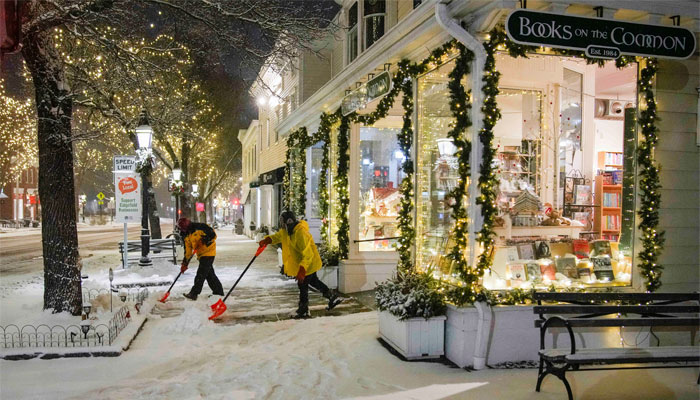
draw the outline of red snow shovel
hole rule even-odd
[[[222,315],[227,309],[225,302],[226,300],[235,288],[246,272],[258,256],[263,252],[267,245],[262,245],[264,246],[260,246],[252,259],[223,299],[220,299],[215,303],[211,306],[213,313],[209,318],[210,321]]]
[[[176,278],[171,285],[168,290],[164,295],[159,301],[162,303],[166,303],[164,302],[168,299],[170,292],[174,285],[182,274],[184,272],[180,271]],[[191,261],[192,256],[188,259],[188,264],[190,259]]]

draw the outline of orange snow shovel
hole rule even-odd
[[[267,245],[262,245],[264,246],[260,246],[252,259],[223,299],[220,299],[215,303],[211,306],[213,313],[209,318],[210,321],[222,315],[227,309],[225,302],[249,268],[258,256],[263,252]]]
[[[182,274],[184,272],[180,271],[176,278],[171,285],[168,290],[164,295],[159,301],[162,303],[166,303],[164,302],[168,299],[170,292],[174,285]],[[194,254],[187,260],[187,262],[188,264]]]

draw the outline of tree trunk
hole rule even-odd
[[[149,174],[148,179],[148,191],[147,195],[148,203],[149,220],[150,226],[150,235],[152,239],[161,239],[162,235],[160,223],[160,218],[158,209],[155,197],[155,191],[153,188],[153,181],[152,174]]]
[[[42,207],[42,234],[44,273],[44,309],[52,309],[55,313],[67,311],[74,315],[80,315],[82,307],[81,276],[80,272],[76,220],[75,197],[71,126],[72,110],[72,101],[59,59],[45,33],[25,36],[22,52],[34,82],[38,121],[39,191]]]

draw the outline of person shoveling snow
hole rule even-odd
[[[316,288],[328,301],[327,310],[331,310],[339,304],[342,300],[335,291],[331,291],[318,277],[316,273],[322,268],[322,262],[317,248],[309,231],[308,223],[304,221],[298,221],[293,211],[285,211],[280,214],[279,225],[280,229],[277,233],[267,236],[259,243],[261,247],[271,244],[281,243],[285,274],[296,278],[299,290],[299,305],[294,318],[309,318],[308,298],[309,286]]]
[[[196,300],[202,290],[205,279],[214,295],[223,296],[224,294],[223,287],[215,273],[213,264],[216,254],[216,234],[212,228],[206,224],[202,223],[195,223],[186,218],[180,218],[176,224],[184,237],[185,247],[185,256],[181,268],[181,273],[184,273],[188,268],[189,261],[195,252],[200,263],[194,280],[194,284],[190,291],[184,295],[187,299]]]

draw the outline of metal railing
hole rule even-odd
[[[111,345],[120,333],[128,324],[131,319],[128,307],[124,305],[116,312],[107,324],[100,324],[94,325],[90,324],[72,325],[65,326],[61,325],[50,326],[43,324],[36,326],[28,324],[21,327],[13,324],[5,326],[0,326],[0,348],[37,348],[41,347],[54,348],[89,347],[95,347]]]

